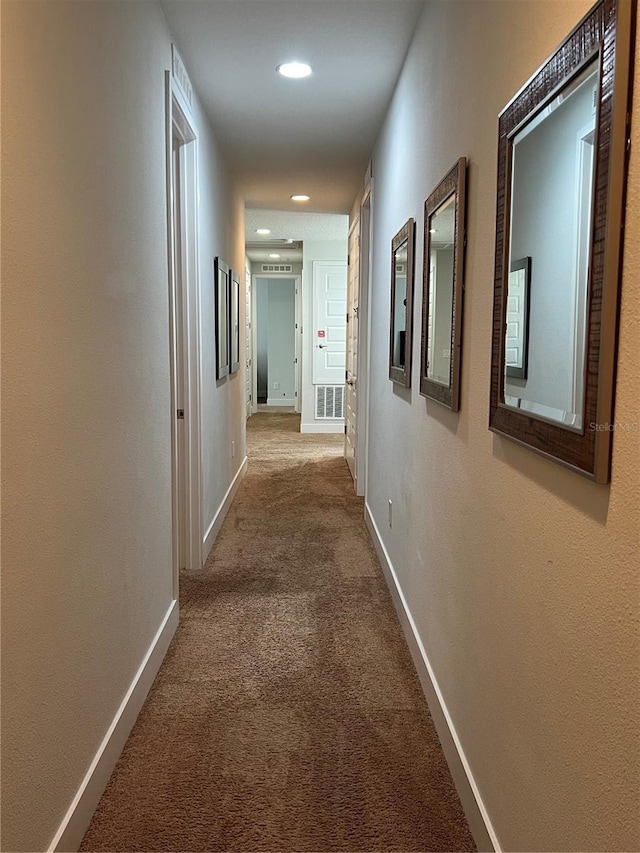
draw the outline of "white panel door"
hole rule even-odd
[[[345,378],[346,347],[346,312],[347,266],[346,262],[334,261],[315,261],[313,265],[313,279],[314,305],[312,334],[314,343],[313,376],[313,384],[340,385],[344,384]]]

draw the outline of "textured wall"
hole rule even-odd
[[[589,7],[589,2],[459,2],[428,2],[374,152],[374,268],[372,318],[372,369],[368,503],[391,557],[488,812],[504,850],[640,850],[638,797],[640,760],[638,580],[640,557],[640,432],[616,434],[611,486],[599,486],[488,432],[498,112],[560,42]],[[417,393],[420,318],[415,316],[413,390],[396,389],[387,378],[390,240],[410,215],[417,219],[416,303],[421,304],[423,201],[460,155],[469,156],[467,273],[460,413],[456,415]],[[640,325],[640,172],[636,153],[631,162],[615,420],[622,423],[639,422],[640,372],[638,360]],[[637,72],[634,146],[640,147],[640,80]],[[387,523],[387,498],[394,501],[393,529]]]
[[[17,2],[2,5],[2,186],[3,548],[2,847],[7,850],[43,850],[49,845],[172,599],[169,341],[165,168],[165,70],[170,68],[170,39],[163,15],[156,2]],[[210,293],[213,254],[223,253],[242,270],[244,234],[242,207],[226,181],[213,140],[199,112],[200,162],[202,209],[202,292]],[[212,361],[204,363],[205,448],[228,447],[227,456],[210,464],[204,477],[208,517],[222,500],[243,452],[243,379],[233,378],[212,402]],[[212,312],[202,320],[205,343],[211,336]],[[230,440],[235,435],[239,452],[231,462]]]
[[[246,304],[241,283],[240,312],[240,366],[238,371],[220,381],[216,379],[213,272],[215,256],[219,256],[244,279],[245,258],[244,237],[244,204],[229,178],[229,174],[208,120],[197,99],[194,104],[194,117],[198,138],[199,222],[199,240],[201,312],[201,356],[202,524],[202,533],[205,537],[225,496],[230,483],[246,454],[245,431],[245,369],[244,344]],[[235,441],[235,458],[231,453]]]

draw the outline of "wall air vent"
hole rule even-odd
[[[292,264],[262,264],[261,269],[263,273],[283,273],[292,272]]]
[[[340,420],[344,418],[344,385],[332,386],[318,385],[316,388],[316,419],[335,419]]]

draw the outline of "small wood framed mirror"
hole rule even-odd
[[[415,230],[415,220],[410,218],[392,240],[391,263],[391,301],[390,324],[389,377],[392,381],[409,388],[411,384],[412,322],[412,311],[414,276]]]
[[[229,371],[231,375],[238,371],[240,363],[240,329],[239,325],[240,303],[240,275],[234,270],[229,270],[230,293],[229,298],[229,344],[230,348],[229,365]]]
[[[215,324],[216,346],[216,379],[223,379],[229,372],[229,267],[221,258],[216,257],[214,263]]]
[[[426,200],[424,216],[424,253],[420,393],[439,402],[454,411],[459,410],[459,401],[464,271],[466,189],[466,158],[459,159]]]
[[[635,8],[634,0],[600,0],[541,68],[503,110],[499,118],[498,175],[490,416],[490,429],[601,483],[609,482],[610,470],[618,310],[630,114],[630,80]]]

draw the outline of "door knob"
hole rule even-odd
[[[326,348],[327,345],[320,344],[319,343],[318,348],[323,349],[321,348]]]

